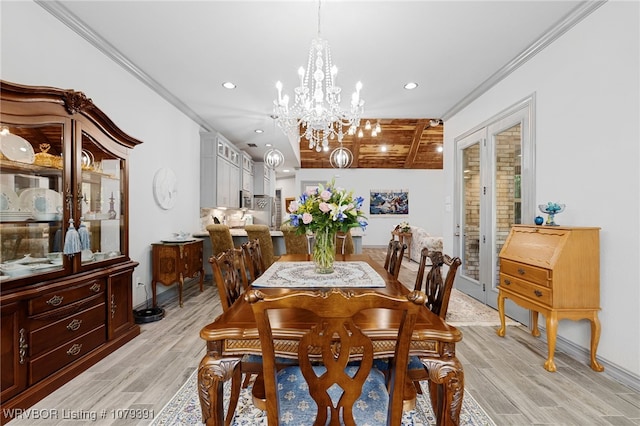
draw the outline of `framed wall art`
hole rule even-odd
[[[370,192],[370,215],[409,215],[409,205],[408,190],[376,190],[372,189]]]

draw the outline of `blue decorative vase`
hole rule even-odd
[[[542,225],[544,222],[544,218],[540,216],[536,216],[534,220],[534,221],[536,225]]]

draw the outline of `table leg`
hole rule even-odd
[[[152,280],[151,286],[152,288],[152,307],[157,307],[157,298],[156,294],[157,288],[157,282],[156,280]]]
[[[438,426],[459,425],[464,391],[464,374],[462,366],[454,354],[454,344],[445,344],[445,352],[452,355],[439,359],[423,358],[422,361],[429,373],[429,388],[432,404],[436,418],[436,423]]]
[[[183,305],[183,295],[184,279],[183,275],[181,272],[179,279],[178,285],[179,299],[179,305],[182,309]]]
[[[230,404],[229,411],[225,420],[223,404],[223,386],[224,382],[235,376],[234,382],[239,384],[241,380],[240,358],[217,358],[213,353],[209,352],[200,362],[198,373],[198,391],[202,415],[202,422],[209,426],[221,426],[230,424],[235,409],[235,405]]]

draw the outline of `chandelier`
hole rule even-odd
[[[293,128],[297,131],[299,140],[304,136],[309,142],[309,148],[317,151],[328,150],[330,139],[336,139],[341,142],[346,130],[355,132],[360,123],[364,102],[360,97],[362,83],[358,82],[348,110],[343,110],[341,106],[341,88],[335,85],[335,80],[337,73],[337,67],[333,66],[328,42],[320,37],[320,1],[318,7],[318,28],[317,37],[312,41],[306,70],[301,66],[298,71],[300,86],[294,89],[295,97],[293,106],[289,106],[289,95],[282,95],[282,84],[279,80],[276,84],[278,96],[274,103],[274,112],[278,126],[288,135]]]

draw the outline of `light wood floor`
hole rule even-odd
[[[463,341],[457,345],[457,355],[465,370],[465,387],[498,425],[640,425],[640,393],[609,379],[605,374],[592,371],[586,363],[577,361],[560,352],[556,352],[557,373],[549,373],[542,368],[546,355],[546,345],[539,339],[532,337],[525,327],[508,325],[506,338],[496,336],[496,327],[463,326]],[[151,409],[157,414],[178,390],[197,366],[204,353],[204,343],[199,337],[200,329],[215,318],[222,311],[212,282],[207,282],[203,294],[198,291],[197,280],[186,285],[184,307],[179,309],[175,286],[167,291],[175,291],[176,297],[163,305],[166,311],[165,319],[155,322],[141,325],[141,335],[38,403],[34,408],[44,410],[57,409],[60,416],[62,411],[96,413],[99,421],[49,420],[13,420],[9,425],[59,425],[82,424],[147,425],[149,421],[114,420],[111,409]],[[364,250],[379,260],[383,255],[376,251]],[[408,276],[404,270],[400,278]]]

